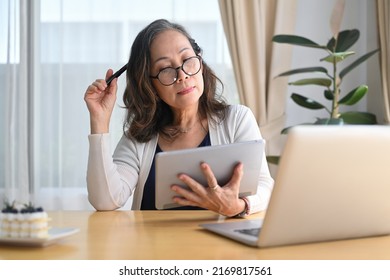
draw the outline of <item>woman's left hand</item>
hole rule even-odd
[[[245,202],[238,197],[240,184],[243,174],[243,164],[240,163],[235,166],[231,180],[225,186],[219,186],[217,181],[210,167],[207,163],[202,163],[200,166],[209,186],[204,186],[186,174],[181,174],[177,177],[191,189],[189,190],[176,185],[172,185],[172,190],[176,192],[179,196],[174,197],[173,201],[183,206],[196,206],[211,210],[225,216],[232,217],[242,212],[245,208]]]

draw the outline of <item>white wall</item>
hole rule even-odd
[[[360,37],[356,44],[350,49],[356,51],[356,54],[346,59],[347,60],[339,64],[339,68],[342,69],[354,61],[359,57],[372,50],[377,48],[376,33],[376,24],[375,1],[367,0],[346,0],[346,4],[342,23],[341,30],[357,28],[360,32]],[[334,3],[334,1],[324,0],[298,0],[296,29],[295,34],[306,37],[320,44],[326,44],[332,36],[329,23]],[[369,91],[366,98],[354,106],[345,109],[351,110],[366,111],[368,110],[377,115],[379,123],[382,119],[381,116],[380,99],[380,88],[378,85],[379,65],[377,53],[365,63],[361,64],[346,76],[343,81],[341,90],[345,94],[354,88],[361,84],[369,84]],[[327,117],[328,113],[324,110],[312,110],[306,109],[295,104],[290,97],[291,93],[295,92],[314,99],[324,104],[330,104],[323,96],[323,88],[312,86],[289,86],[287,95],[286,120],[286,126],[315,121],[317,117]],[[291,69],[296,68],[314,66],[322,66],[329,68],[327,63],[318,61],[327,55],[324,51],[315,49],[293,46],[293,57]],[[290,81],[296,80],[304,76],[295,75],[290,77]]]

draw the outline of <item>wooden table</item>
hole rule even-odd
[[[291,259],[312,259],[321,260],[328,259],[332,260],[349,259],[353,260],[360,259],[390,259],[390,236],[377,237],[289,246],[260,249],[247,246],[211,233],[199,227],[199,223],[212,222],[222,218],[216,214],[208,211],[128,211],[94,212],[65,211],[61,212],[50,212],[51,225],[57,227],[78,227],[81,231],[54,244],[46,247],[36,248],[16,247],[4,245],[0,245],[0,259],[7,260],[33,259],[78,260],[88,259],[93,260],[106,259],[119,260],[124,259],[153,260],[176,259],[188,260],[231,259],[266,259],[270,260]],[[251,218],[260,218],[262,214],[252,215]],[[236,218],[228,220],[234,222]]]

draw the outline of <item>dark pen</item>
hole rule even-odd
[[[123,72],[127,70],[127,64],[125,65],[111,76],[106,80],[107,86],[110,85],[111,81],[114,79],[119,77]]]

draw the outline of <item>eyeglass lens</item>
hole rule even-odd
[[[186,75],[192,76],[198,73],[201,67],[200,58],[198,57],[192,57],[187,59],[186,59],[181,66],[177,68],[169,67],[166,68],[161,70],[157,76],[157,77],[162,84],[167,86],[172,84],[177,80],[179,68],[183,70]]]

